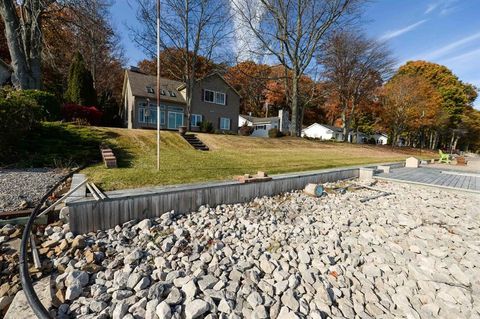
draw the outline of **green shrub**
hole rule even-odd
[[[210,122],[206,121],[202,121],[200,124],[200,128],[201,132],[210,133],[212,133],[214,131],[213,124]]]
[[[0,155],[0,163],[3,157],[7,156],[9,152],[14,152],[15,145],[25,137],[39,122],[41,118],[41,109],[38,105],[35,100],[26,96],[12,94],[5,96],[0,96],[0,148],[2,151]]]
[[[61,108],[60,103],[55,95],[51,93],[45,91],[37,90],[23,90],[21,91],[16,91],[12,92],[13,95],[24,96],[32,99],[36,101],[37,105],[40,107],[42,115],[42,120],[53,121],[60,120],[61,116],[60,111]]]
[[[276,138],[284,136],[284,134],[276,128],[273,128],[268,131],[268,136],[271,138]]]

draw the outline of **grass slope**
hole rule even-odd
[[[196,151],[175,132],[161,131],[161,170],[156,172],[156,132],[151,130],[132,130],[113,128],[89,128],[95,130],[102,140],[112,147],[117,156],[119,169],[106,169],[101,163],[88,167],[83,171],[93,181],[106,190],[158,185],[174,184],[227,179],[247,173],[254,173],[259,170],[265,171],[270,174],[318,169],[343,166],[403,160],[411,155],[422,156],[417,150],[399,150],[385,147],[327,142],[319,142],[287,137],[279,139],[258,138],[227,135],[199,134],[199,138],[209,146],[211,151],[206,152]],[[422,155],[431,157],[434,155],[424,151]]]

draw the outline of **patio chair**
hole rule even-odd
[[[449,154],[443,153],[442,150],[439,150],[440,160],[439,158],[439,163],[443,163],[450,164],[450,158]]]

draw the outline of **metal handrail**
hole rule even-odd
[[[69,178],[84,167],[84,165],[72,171],[55,184],[42,198],[30,216],[25,226],[20,247],[19,264],[19,271],[21,283],[24,293],[29,304],[38,319],[51,319],[50,313],[48,311],[43,305],[37,295],[33,287],[32,281],[29,273],[27,257],[28,255],[28,243],[30,240],[31,227],[32,227],[36,218],[41,212],[42,204],[52,195],[55,190]]]

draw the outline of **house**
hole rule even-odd
[[[343,141],[343,133],[341,128],[336,127],[324,124],[315,123],[307,127],[302,130],[301,135],[302,137],[306,137],[324,140],[332,140]]]
[[[238,118],[239,127],[246,125],[253,127],[253,131],[251,136],[260,137],[268,137],[268,133],[271,128],[276,128],[283,133],[287,133],[289,129],[288,111],[280,110],[277,117],[254,117],[250,115],[239,115]]]
[[[191,131],[200,131],[200,122],[210,122],[214,130],[224,132],[238,132],[238,118],[240,102],[240,95],[224,79],[220,74],[215,73],[198,80],[195,84],[193,89],[191,111]],[[122,94],[123,98],[123,114],[126,128],[157,128],[156,76],[147,75],[142,73],[135,67],[125,71],[124,81]],[[186,126],[187,115],[186,106],[186,87],[184,83],[164,78],[160,78],[160,129],[177,130],[181,126]]]
[[[358,131],[351,130],[348,137],[348,141],[351,143],[364,144],[368,143],[369,137],[370,136],[362,132]]]
[[[375,143],[379,145],[386,145],[388,142],[388,136],[386,134],[382,133],[377,133],[371,136],[375,139]]]

